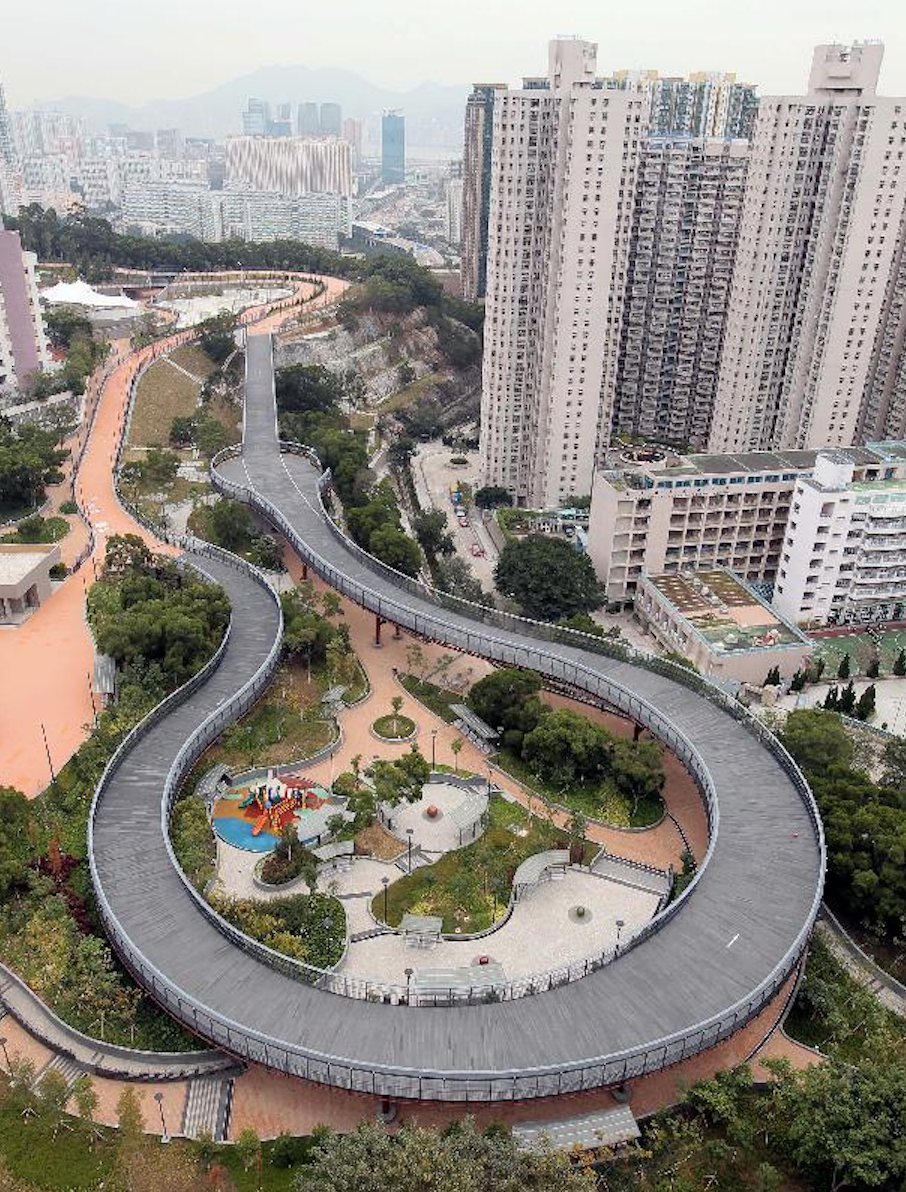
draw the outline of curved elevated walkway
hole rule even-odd
[[[204,566],[225,584],[234,607],[231,637],[220,666],[196,692],[128,752],[96,811],[92,852],[97,887],[112,940],[143,983],[178,1017],[205,1038],[241,1056],[306,1078],[382,1095],[447,1100],[502,1100],[540,1096],[609,1084],[666,1066],[706,1049],[740,1029],[777,993],[802,956],[817,910],[823,879],[823,838],[812,800],[799,773],[775,743],[716,702],[669,675],[567,644],[537,639],[543,629],[482,623],[464,607],[441,607],[428,594],[389,573],[340,536],[321,508],[319,471],[305,455],[281,454],[277,438],[270,339],[249,337],[244,451],[219,470],[220,486],[263,510],[326,581],[381,617],[462,650],[565,679],[635,715],[681,756],[698,780],[712,825],[709,855],[687,894],[634,939],[615,962],[521,1000],[441,1008],[399,1007],[337,996],[276,970],[226,937],[176,873],[169,849],[160,805],[167,775],[182,744],[207,715],[226,702],[269,650],[276,622],[261,589],[223,564]]]

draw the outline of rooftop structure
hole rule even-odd
[[[59,545],[41,546],[0,543],[0,624],[17,624],[23,621],[48,598],[52,591],[51,568],[62,560]]]
[[[768,670],[776,666],[784,678],[789,678],[807,662],[812,652],[812,644],[800,630],[787,622],[747,584],[729,571],[723,569],[708,571],[685,571],[679,574],[644,576],[640,582],[635,597],[635,613],[642,624],[668,649],[682,654],[710,678],[728,678],[762,684]]]

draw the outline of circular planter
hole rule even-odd
[[[417,727],[415,723],[410,717],[404,715],[394,716],[392,713],[381,717],[372,722],[371,733],[379,740],[389,742],[406,742],[414,739],[417,734]],[[394,733],[394,725],[398,726],[398,731]]]

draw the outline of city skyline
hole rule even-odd
[[[453,9],[433,4],[427,21],[425,6],[403,0],[395,6],[393,23],[375,7],[353,0],[336,16],[322,10],[306,14],[304,44],[288,46],[284,20],[299,19],[286,0],[268,0],[251,26],[239,8],[204,0],[188,9],[163,0],[153,24],[140,13],[95,0],[77,10],[59,0],[18,13],[10,53],[2,65],[10,103],[17,107],[83,95],[137,105],[153,99],[178,99],[213,88],[265,65],[304,63],[312,69],[345,69],[381,86],[408,89],[428,81],[461,87],[486,78],[516,83],[526,57],[553,34],[549,9],[536,0],[521,6],[518,27],[504,11],[488,10],[469,0]],[[599,70],[656,69],[663,74],[683,74],[702,69],[732,70],[767,93],[792,90],[802,56],[816,41],[883,39],[891,51],[879,84],[884,92],[906,91],[906,55],[896,49],[906,41],[906,15],[894,0],[875,0],[861,6],[855,21],[850,6],[809,2],[791,9],[774,0],[762,7],[758,22],[743,32],[727,11],[700,0],[678,9],[659,0],[642,10],[609,14],[606,23],[593,4],[579,0],[557,22],[601,46]],[[160,51],[154,72],[135,71],[127,49],[140,39],[145,55]],[[196,46],[211,36],[211,17],[217,12],[217,55],[198,56]],[[40,57],[23,52],[28,43],[42,45]],[[470,14],[480,21],[483,36],[476,40]],[[784,38],[777,42],[775,17],[783,22]],[[406,37],[395,37],[393,28],[405,29]],[[96,28],[104,27],[104,39],[96,39]],[[171,37],[177,20],[182,35]]]

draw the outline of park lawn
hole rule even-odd
[[[640,800],[634,816],[630,798],[617,790],[610,778],[598,783],[580,780],[568,786],[562,786],[539,778],[518,754],[509,749],[502,749],[490,759],[500,768],[530,790],[547,799],[616,827],[629,828],[642,828],[651,826],[659,821],[664,813],[664,804],[660,798]]]
[[[135,446],[168,446],[171,425],[175,417],[192,417],[197,409],[200,390],[199,385],[162,359],[152,365],[142,376],[136,391],[129,431],[129,444]]]
[[[229,445],[235,444],[241,441],[242,408],[240,403],[227,400],[223,395],[217,394],[204,404],[205,411],[222,425],[227,434]]]
[[[407,716],[401,715],[390,714],[380,717],[374,721],[372,727],[375,733],[380,737],[387,740],[399,740],[411,737],[415,731],[415,722]]]
[[[357,669],[357,676],[354,682],[350,684],[344,692],[342,702],[348,707],[355,703],[365,695],[370,689],[370,682],[364,668],[359,661]]]
[[[493,795],[489,807],[489,820],[484,836],[463,848],[446,854],[432,865],[419,868],[387,887],[387,922],[396,927],[406,912],[442,916],[444,933],[481,931],[486,929],[503,916],[510,896],[513,876],[518,865],[530,855],[555,847],[568,847],[564,837],[548,821],[529,816],[524,809],[498,795]],[[373,898],[372,910],[378,921],[383,921],[383,890]],[[599,849],[591,842],[586,842],[583,860],[587,865]]]
[[[336,722],[317,719],[321,699],[328,686],[326,668],[313,665],[310,682],[306,664],[300,660],[286,660],[279,667],[259,702],[243,717],[228,728],[220,738],[195,764],[187,781],[186,790],[192,790],[197,779],[214,764],[222,763],[234,769],[279,765],[307,758],[335,740],[337,732]]]
[[[205,379],[218,370],[218,366],[198,344],[191,343],[180,345],[169,354],[173,361],[197,377]]]
[[[56,543],[63,539],[70,530],[70,523],[62,516],[51,516],[44,519],[39,537],[22,537],[18,529],[4,536],[2,542],[17,544],[29,544],[34,543],[45,544]]]
[[[456,715],[451,709],[452,704],[461,704],[464,700],[463,693],[457,693],[441,687],[410,674],[400,674],[398,677],[405,690],[432,712],[446,722],[451,724],[456,720]]]

